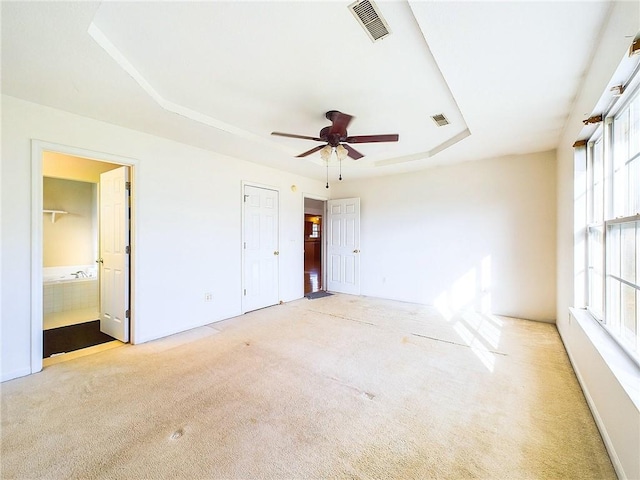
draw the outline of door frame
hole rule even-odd
[[[327,241],[326,228],[327,205],[328,197],[303,192],[302,197],[302,204],[301,227],[300,229],[302,238],[300,255],[303,275],[301,276],[302,280],[301,288],[302,294],[300,298],[304,298],[304,241],[305,203],[305,199],[309,199],[321,201],[323,202],[323,212],[322,219],[323,225],[322,236],[321,259],[322,285],[324,290],[326,291],[326,261]]]
[[[243,292],[245,285],[245,250],[243,244],[245,237],[245,201],[244,203],[245,187],[247,186],[276,191],[278,194],[278,224],[277,228],[278,234],[278,248],[280,248],[280,238],[281,240],[280,223],[281,200],[282,196],[280,187],[242,180],[241,183],[240,193],[241,221],[241,233],[240,244],[239,244],[241,252],[241,283],[239,291],[240,296],[241,314],[247,313],[245,299]],[[278,261],[278,280],[277,284],[278,298],[280,298],[280,266]]]
[[[135,204],[135,178],[139,161],[132,158],[34,139],[31,142],[31,374],[41,371],[43,367],[42,349],[43,345],[43,230],[42,222],[43,198],[43,172],[42,162],[44,152],[53,152],[93,160],[126,166],[130,168],[131,195],[130,206],[131,217],[130,224],[131,247],[130,262],[130,343],[136,343],[135,304],[135,293],[136,289],[135,276],[137,258],[135,254],[135,235],[137,223]]]

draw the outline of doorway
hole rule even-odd
[[[315,215],[305,214],[304,245],[304,294],[307,295],[322,290],[322,219],[323,215]]]
[[[325,201],[311,198],[304,198],[304,296],[324,290],[324,271],[323,267],[324,247],[323,223],[325,207]]]
[[[131,311],[131,263],[133,244],[130,233],[133,162],[117,157],[33,140],[32,145],[32,206],[32,373],[39,371],[44,366],[116,346],[129,341]],[[105,247],[112,249],[114,245],[126,253],[126,267],[119,270],[120,282],[111,282],[103,258],[107,258]],[[118,319],[126,319],[121,325],[121,333],[110,328],[115,313],[113,296],[127,306]],[[121,201],[103,194],[114,189],[108,182],[117,173],[127,181],[120,182]],[[104,240],[114,238],[110,231],[118,232],[122,246]],[[111,211],[119,215],[105,215]]]
[[[43,360],[116,340],[127,342],[129,331],[117,332],[122,323],[115,323],[111,318],[112,291],[120,291],[120,301],[128,304],[128,285],[113,289],[112,268],[106,266],[103,259],[116,243],[113,238],[114,232],[129,231],[122,226],[123,220],[115,223],[109,216],[124,205],[113,208],[114,204],[123,203],[125,195],[112,194],[117,179],[124,178],[119,182],[124,191],[129,167],[46,151],[42,155],[43,191]],[[119,216],[128,218],[128,212],[123,212]],[[119,268],[120,273],[129,269]],[[124,243],[129,244],[128,237]]]

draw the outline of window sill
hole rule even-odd
[[[616,342],[611,337],[590,313],[583,309],[570,308],[571,314],[585,333],[604,361],[639,412],[640,412],[640,368]]]

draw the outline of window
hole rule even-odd
[[[319,239],[321,235],[321,216],[315,215],[305,214],[305,238],[310,239]]]
[[[640,363],[640,93],[637,89],[627,99],[621,98],[587,144],[587,257],[587,305],[589,310],[636,362]]]
[[[604,171],[603,138],[601,128],[596,134],[597,139],[591,142],[587,152],[589,188],[588,193],[589,202],[588,207],[588,224],[587,228],[588,236],[588,257],[587,261],[588,271],[588,287],[589,309],[596,318],[602,321],[604,317],[604,260],[605,256],[604,243]]]

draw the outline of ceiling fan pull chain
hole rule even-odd
[[[324,188],[328,189],[329,188],[328,175],[328,159],[326,162],[326,187]]]
[[[342,181],[341,169],[342,165],[342,158],[339,158],[339,181]]]

